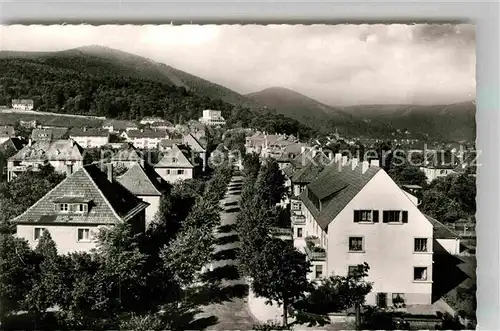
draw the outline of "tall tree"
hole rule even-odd
[[[264,165],[260,169],[260,171],[255,184],[256,192],[263,200],[267,202],[269,206],[274,206],[280,202],[286,192],[285,185],[284,187],[285,180],[284,176],[279,168],[278,163],[273,159],[268,159]]]
[[[260,267],[252,276],[252,288],[257,296],[261,296],[266,298],[270,301],[275,301],[283,307],[283,325],[288,325],[288,310],[297,301],[304,298],[306,293],[311,288],[307,276],[311,266],[310,262],[306,260],[305,255],[296,250],[290,242],[285,241],[278,239],[270,239],[264,247],[259,255]]]

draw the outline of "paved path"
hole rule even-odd
[[[221,256],[215,261],[213,261],[209,268],[215,273],[219,270],[226,270],[219,273],[217,277],[221,277],[221,286],[220,293],[226,293],[228,297],[223,299],[221,303],[212,303],[202,307],[203,312],[196,316],[200,319],[212,319],[215,323],[205,329],[210,330],[251,330],[253,326],[256,322],[249,312],[247,301],[247,293],[245,281],[239,277],[236,266],[238,262],[234,257],[235,249],[239,248],[240,244],[236,231],[230,227],[235,227],[237,216],[239,212],[239,206],[243,177],[239,176],[233,176],[220,206],[224,209],[221,213],[221,224],[217,231],[216,235],[218,242],[215,248],[215,254]]]

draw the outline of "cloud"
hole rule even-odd
[[[93,44],[98,44],[127,51],[159,61],[243,93],[248,93],[274,86],[287,87],[327,103],[335,105],[345,105],[367,103],[409,103],[424,104],[457,102],[475,98],[475,27],[471,25],[410,25],[398,24],[344,25],[194,25],[172,26],[168,25],[120,26],[1,26],[1,49],[33,51],[53,51]]]

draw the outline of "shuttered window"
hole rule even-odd
[[[354,210],[354,219],[353,217],[354,222],[379,222],[379,211],[377,210]]]
[[[394,210],[384,210],[383,213],[383,222],[386,223],[408,223],[408,211]]]

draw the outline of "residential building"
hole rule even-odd
[[[1,144],[8,140],[15,135],[15,131],[13,126],[2,126],[4,127],[0,127],[0,144]]]
[[[262,158],[270,157],[277,158],[281,156],[285,148],[289,145],[297,142],[296,138],[292,136],[291,137],[284,134],[272,134],[270,135],[265,132],[256,132],[255,134],[249,137],[246,137],[245,147],[245,151],[247,154],[251,153],[255,153],[259,154]]]
[[[406,305],[431,305],[433,258],[433,226],[412,201],[377,163],[359,162],[355,159],[349,161],[337,156],[334,164],[328,165],[308,184],[300,195],[302,220],[302,225],[294,224],[294,244],[305,253],[313,265],[310,279],[317,279],[333,275],[345,276],[356,271],[359,265],[366,262],[370,267],[367,280],[373,282],[372,292],[366,296],[366,304],[382,307],[392,306],[394,298],[398,297],[403,299]]]
[[[158,148],[159,144],[162,139],[168,138],[168,133],[164,131],[144,130],[131,130],[123,132],[120,136],[128,142],[132,143],[136,148],[141,149],[154,149]]]
[[[137,164],[144,166],[144,160],[143,158],[134,147],[133,145],[126,143],[111,157],[110,162],[114,167],[123,167],[128,169]]]
[[[67,128],[36,128],[38,129],[33,129],[31,135],[31,139],[36,142],[41,141],[50,141],[64,139],[68,138],[69,136],[68,131],[70,130]]]
[[[112,169],[106,174],[95,165],[87,165],[72,173],[68,168],[68,177],[19,216],[13,219],[11,223],[16,224],[16,236],[27,240],[31,247],[35,248],[44,230],[49,232],[57,247],[58,253],[63,254],[74,252],[88,252],[96,247],[96,235],[101,228],[112,226],[125,222],[131,224],[134,232],[139,233],[145,231],[145,212],[148,204],[131,193],[112,178]]]
[[[182,144],[182,138],[178,139],[163,139],[160,141],[159,148],[162,151],[164,151],[172,149],[173,146],[176,145]]]
[[[38,124],[37,120],[19,120],[19,125],[26,128],[36,128]]]
[[[122,120],[105,120],[102,126],[102,129],[110,131],[108,132],[110,133],[114,133],[122,131],[138,130],[137,126],[134,122]]]
[[[448,175],[457,173],[456,169],[460,166],[460,159],[452,153],[448,151],[437,151],[431,152],[427,151],[423,166],[418,168],[425,173],[426,177],[428,183],[432,182],[436,178],[448,176]]]
[[[49,164],[53,167],[56,172],[66,173],[69,166],[75,172],[83,166],[83,148],[71,139],[63,140],[30,142],[17,153],[8,159],[8,171],[7,176],[9,182],[20,173],[28,171],[38,171],[43,166]]]
[[[222,117],[222,112],[218,110],[203,110],[203,115],[199,120],[199,122],[210,126],[222,126],[226,124],[226,120]]]
[[[18,110],[33,110],[34,106],[34,104],[33,100],[29,99],[13,99],[12,102],[12,108]]]
[[[193,134],[189,133],[189,134],[183,136],[182,141],[183,144],[187,146],[194,152],[196,157],[201,159],[203,163],[202,166],[202,171],[205,171],[206,166],[207,162],[207,158],[206,143],[204,147],[202,144]]]
[[[157,122],[162,122],[163,120],[162,118],[158,117],[144,117],[144,118],[140,120],[140,124],[146,125],[147,124],[151,124]]]
[[[12,137],[0,144],[0,151],[4,151],[2,152],[8,151],[8,150],[17,152],[23,148],[27,143],[24,138],[18,137]]]
[[[194,152],[184,145],[174,145],[171,149],[166,151],[163,157],[154,167],[157,173],[168,183],[174,183],[179,180],[183,180],[190,179],[195,177],[201,165],[201,161],[196,160]]]
[[[76,128],[72,128],[69,132],[69,137],[77,142],[81,146],[84,148],[96,148],[101,147],[109,143],[109,139],[110,135],[109,131],[101,129]]]
[[[175,129],[175,125],[168,121],[158,121],[150,124],[150,128],[154,130],[163,130],[172,131]]]
[[[161,198],[166,189],[166,184],[160,176],[152,168],[148,167],[145,168],[138,163],[136,163],[126,172],[117,178],[117,181],[124,187],[136,196],[149,204],[145,212],[146,227],[154,218],[159,209]]]

